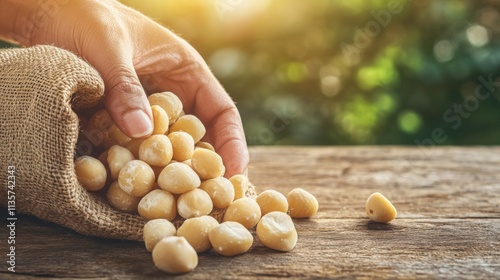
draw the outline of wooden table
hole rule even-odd
[[[306,188],[319,199],[320,212],[312,219],[295,220],[300,239],[295,249],[287,253],[276,252],[266,248],[257,241],[247,254],[230,258],[219,256],[212,251],[200,255],[199,265],[194,272],[177,277],[181,279],[254,278],[335,278],[339,277],[358,278],[462,278],[487,279],[500,278],[500,147],[457,148],[355,147],[255,147],[251,149],[250,178],[260,191],[271,188],[286,193],[296,187]],[[21,279],[35,276],[50,277],[113,278],[118,279],[152,277],[160,278],[167,276],[153,266],[150,255],[140,243],[90,238],[28,216],[20,216],[17,230],[17,262],[15,274],[7,272],[4,238],[7,234],[2,226],[0,279]],[[381,192],[391,200],[398,210],[398,218],[389,224],[372,223],[366,217],[364,206],[366,198],[375,191]]]

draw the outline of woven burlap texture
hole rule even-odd
[[[141,240],[144,221],[136,215],[122,213],[113,209],[83,189],[77,181],[74,170],[74,151],[78,136],[78,118],[72,108],[79,109],[95,106],[103,96],[104,84],[97,71],[72,53],[50,46],[37,46],[30,48],[7,49],[0,52],[0,183],[2,192],[0,202],[3,206],[7,206],[8,166],[15,166],[15,205],[17,213],[28,213],[44,220],[53,222],[83,234],[102,237],[135,240]]]

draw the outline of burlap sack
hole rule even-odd
[[[104,237],[139,240],[141,236],[141,232],[144,221],[136,215],[126,214],[116,211],[86,191],[79,185],[74,172],[74,152],[79,130],[78,119],[72,108],[83,108],[95,106],[103,96],[104,84],[97,71],[71,53],[51,46],[38,46],[33,48],[1,50],[0,55],[0,160],[1,167],[0,184],[2,188],[1,205],[7,205],[7,174],[8,166],[15,166],[15,202],[17,212],[32,214],[42,219],[73,229],[82,234]]]
[[[15,208],[18,213],[28,213],[40,218],[74,230],[82,234],[101,237],[134,240],[142,240],[142,229],[145,222],[140,216],[121,212],[113,209],[99,196],[89,193],[79,185],[74,170],[74,156],[79,130],[78,117],[74,111],[94,107],[103,98],[104,84],[97,71],[72,53],[50,46],[38,46],[30,48],[0,50],[0,172],[1,206],[7,206],[8,176],[8,166],[15,166]],[[216,210],[211,214],[220,220],[225,210]],[[252,185],[246,195],[255,196],[255,190]]]

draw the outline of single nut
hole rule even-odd
[[[226,170],[226,168],[223,164],[222,167],[221,172],[219,176],[222,176],[220,177],[225,176]]]
[[[288,209],[289,213],[292,218],[307,218],[312,216],[317,213],[319,205],[317,199],[310,193],[300,188],[296,188],[288,193],[287,197],[288,205]]]
[[[209,250],[212,246],[209,239],[209,233],[211,230],[219,225],[218,221],[214,218],[210,216],[202,216],[200,217],[196,217],[185,220],[179,228],[177,232],[177,236],[181,236],[185,237],[188,242],[192,245],[196,252],[203,252]]]
[[[151,106],[155,106],[155,105],[159,106],[167,113],[169,120],[169,124],[171,125],[177,121],[179,117],[183,115],[183,107],[182,103],[178,97],[174,93],[170,92],[162,92],[158,93],[155,93],[148,96],[148,100]]]
[[[176,132],[171,132],[168,136],[171,142],[173,149],[173,159],[179,161],[185,161],[191,159],[194,152],[194,141],[190,134],[182,131],[178,131]]]
[[[171,92],[162,92],[160,93],[155,93],[149,96],[148,99],[151,106],[158,105],[167,113],[169,120],[170,125],[174,123],[179,117],[181,113],[183,105],[179,98]]]
[[[174,236],[170,236],[162,239],[157,243],[152,252],[152,255],[155,266],[164,271],[170,273],[178,274],[179,273],[186,273],[195,269],[198,264],[198,255],[192,246],[188,243],[184,237]]]
[[[87,123],[85,130],[84,129],[83,134],[93,145],[108,148],[112,145],[109,137],[109,133],[113,124],[114,124],[109,114],[104,108],[95,112],[91,117]]]
[[[108,132],[113,123],[111,116],[109,114],[106,109],[100,109],[93,113],[87,123],[87,128],[93,129],[91,128],[93,128],[97,129],[101,131]]]
[[[158,219],[162,218],[170,221],[174,220],[177,214],[176,206],[176,202],[174,196],[169,192],[161,189],[153,190],[144,196],[140,201],[138,207],[138,211],[140,216],[148,220]]]
[[[211,179],[205,181],[201,184],[200,189],[206,191],[211,198],[215,208],[227,208],[231,203],[234,199],[234,190],[233,186],[229,180],[223,177],[219,177]]]
[[[224,169],[222,158],[216,153],[208,149],[196,148],[191,159],[191,163],[193,168],[202,180],[206,180],[218,177],[220,176]]]
[[[245,194],[248,189],[250,184],[248,179],[245,175],[239,174],[233,176],[229,179],[233,186],[235,194],[235,196],[234,200],[236,200],[245,197]]]
[[[250,248],[253,242],[253,237],[251,233],[242,225],[236,222],[227,221],[222,223],[210,231],[209,235],[209,239],[215,251],[220,254],[224,256],[233,256],[247,252]]]
[[[288,211],[288,202],[285,196],[279,192],[272,190],[267,190],[258,195],[256,201],[260,207],[263,216],[270,212],[277,211],[285,213]]]
[[[367,200],[365,205],[365,209],[367,214],[370,219],[376,222],[383,223],[388,223],[396,218],[397,214],[397,210],[389,200],[379,192],[374,192],[376,193],[371,194]]]
[[[187,165],[183,163],[176,162],[168,165],[162,170],[158,178],[158,183],[161,188],[175,194],[181,194],[199,187],[201,183],[200,179],[194,171]]]
[[[186,115],[179,118],[175,123],[170,126],[170,132],[182,131],[186,132],[191,135],[195,143],[196,143],[202,139],[206,132],[206,130],[203,124],[196,116],[192,115]]]
[[[119,173],[118,178],[118,182],[121,189],[127,193],[133,196],[138,197],[142,197],[152,190],[155,180],[155,176],[153,171],[150,166],[146,163],[140,160],[132,160],[124,165]]]
[[[89,191],[98,191],[104,187],[107,179],[107,172],[105,167],[98,159],[88,156],[81,156],[76,159],[74,163],[76,176],[78,180],[82,187]]]
[[[133,213],[137,211],[137,208],[141,198],[135,197],[123,191],[119,186],[118,182],[114,181],[110,186],[107,192],[107,201],[116,209],[126,212]]]
[[[208,149],[215,152],[215,148],[211,144],[207,142],[199,141],[200,142],[196,143],[195,147],[197,148],[201,148]]]
[[[132,139],[125,134],[120,130],[116,124],[112,124],[109,131],[109,137],[111,141],[113,144],[117,144],[121,146],[126,146]]]
[[[108,161],[107,163],[108,150],[104,150],[98,157],[97,159],[104,165],[107,170],[108,168]]]
[[[261,217],[261,211],[259,206],[255,200],[247,197],[246,197],[233,201],[229,206],[224,214],[223,221],[233,221],[237,222],[241,224],[248,229],[252,228],[257,224]]]
[[[269,248],[280,251],[291,251],[295,246],[297,242],[297,232],[290,216],[283,212],[275,211],[267,214],[262,217],[257,226],[256,231],[258,239],[260,240],[262,244]]]
[[[152,166],[163,167],[167,165],[171,161],[173,154],[172,147],[171,143],[169,139],[166,135],[152,135],[144,140],[141,144],[139,150],[139,159],[140,159]]]
[[[116,180],[121,169],[126,163],[135,159],[132,153],[127,149],[123,147],[117,145],[113,145],[108,151],[108,153],[107,160],[111,175],[112,180]]]
[[[213,208],[213,204],[211,199],[209,195],[204,191],[200,189],[193,189],[193,190],[186,192],[182,194],[178,197],[177,206],[177,210],[180,216],[186,219],[207,215],[211,212]]]
[[[169,221],[165,219],[155,219],[147,222],[144,227],[143,232],[143,238],[147,251],[151,252],[155,246],[159,241],[165,237],[172,236],[176,236],[176,229],[174,225]]]
[[[152,134],[164,134],[168,131],[169,125],[169,118],[167,114],[163,108],[158,105],[153,105],[152,104],[151,109],[153,115],[153,119],[154,127]]]

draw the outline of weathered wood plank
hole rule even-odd
[[[179,278],[200,279],[222,275],[238,277],[253,277],[258,276],[277,277],[388,277],[446,276],[452,278],[493,278],[500,275],[500,223],[491,220],[459,219],[399,219],[392,224],[384,225],[369,222],[365,219],[314,219],[310,220],[295,220],[299,236],[299,243],[292,252],[285,253],[275,252],[264,247],[257,241],[249,253],[233,258],[228,258],[216,255],[213,251],[200,255],[200,263],[196,271]],[[21,217],[18,232],[18,258],[17,275],[21,280],[25,276],[66,277],[114,277],[165,276],[153,266],[150,255],[144,248],[142,244],[84,237],[51,225],[42,225],[39,221],[26,217]],[[4,276],[14,276],[1,270]]]
[[[260,192],[271,187],[285,193],[296,187],[304,187],[316,195],[320,202],[320,211],[314,219],[295,221],[299,236],[297,247],[291,252],[281,253],[266,249],[257,240],[249,253],[233,258],[219,256],[213,252],[201,254],[198,267],[194,272],[176,277],[182,279],[203,279],[219,277],[234,278],[280,278],[289,277],[322,278],[352,277],[363,278],[450,278],[491,279],[500,277],[500,148],[441,148],[427,151],[425,157],[415,148],[393,147],[350,147],[320,148],[273,147],[251,149],[250,177]],[[0,279],[28,279],[34,276],[54,277],[111,278],[117,279],[146,277],[161,278],[166,276],[152,265],[151,256],[140,243],[90,238],[27,216],[20,216],[17,229],[17,257],[16,274],[7,273],[4,258],[0,270]],[[398,210],[398,219],[387,225],[372,223],[365,218],[364,203],[369,194],[378,190],[390,198]],[[4,257],[6,250],[3,238],[6,234],[2,225],[0,252]],[[405,161],[408,156],[414,157],[410,163]],[[4,221],[4,210],[0,209]]]
[[[418,149],[395,147],[356,147],[316,148],[275,147],[252,149],[249,172],[253,182],[260,191],[272,188],[285,193],[295,187],[307,188],[319,198],[321,211],[317,217],[326,218],[343,218],[366,217],[363,209],[366,198],[374,191],[380,191],[388,197],[398,209],[398,217],[403,218],[422,217],[439,217],[443,218],[468,217],[500,218],[500,148],[441,148],[433,150],[433,157],[422,158],[408,163],[405,159],[410,155],[415,154],[419,155]]]

